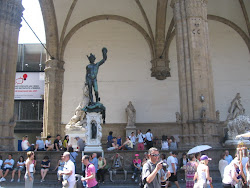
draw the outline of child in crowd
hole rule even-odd
[[[54,172],[57,168],[58,169],[57,172],[58,181],[60,181],[61,180],[60,175],[58,172],[63,170],[64,165],[65,163],[63,159],[63,155],[61,155],[61,157],[58,161],[58,163],[55,169],[54,168]]]
[[[137,177],[137,173],[140,172],[141,172],[142,167],[142,163],[140,158],[139,160],[139,154],[135,154],[135,159],[133,159],[133,172],[134,170],[132,177],[133,180],[135,177],[135,182],[139,181],[138,180]]]
[[[20,181],[21,172],[24,170],[25,164],[24,157],[22,156],[20,156],[18,161],[16,165],[16,167],[13,171],[12,173],[12,177],[11,182],[15,181],[14,180],[15,172],[18,171],[18,178],[17,182],[21,182]]]

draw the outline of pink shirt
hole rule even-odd
[[[134,163],[140,164],[141,167],[141,159],[135,160],[137,159],[133,159],[133,163],[136,164]]]
[[[93,174],[95,174],[96,170],[95,171],[95,166],[93,164],[89,164],[87,168],[85,170],[85,174],[87,174],[86,178],[87,177],[88,177],[92,175]],[[98,183],[95,178],[93,179],[86,180],[87,184],[87,186],[88,188],[93,187]]]

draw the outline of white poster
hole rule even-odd
[[[43,99],[44,93],[44,72],[18,72],[16,73],[15,88],[15,99]]]

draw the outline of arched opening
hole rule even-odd
[[[14,113],[16,117],[16,125],[14,129],[15,141],[14,141],[16,150],[20,150],[20,141],[24,135],[29,135],[30,140],[28,141],[31,143],[36,143],[36,136],[40,135],[42,131],[43,125],[43,110],[44,102],[43,98],[44,94],[44,73],[46,57],[46,52],[43,46],[45,43],[45,33],[43,19],[39,2],[38,0],[28,1],[30,0],[22,0],[22,4],[24,8],[23,15],[24,19],[22,19],[21,27],[19,32],[18,51],[18,56],[16,70],[16,75],[14,103]],[[32,32],[34,31],[36,35]],[[31,31],[30,26],[32,29]],[[41,45],[40,40],[42,43]]]

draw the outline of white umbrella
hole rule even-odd
[[[189,150],[187,154],[190,155],[188,154],[198,153],[202,151],[209,150],[207,149],[213,148],[211,146],[207,145],[200,145],[198,146],[197,146]]]
[[[245,137],[250,137],[250,132],[246,132],[248,133],[241,134],[236,136],[236,138]]]

